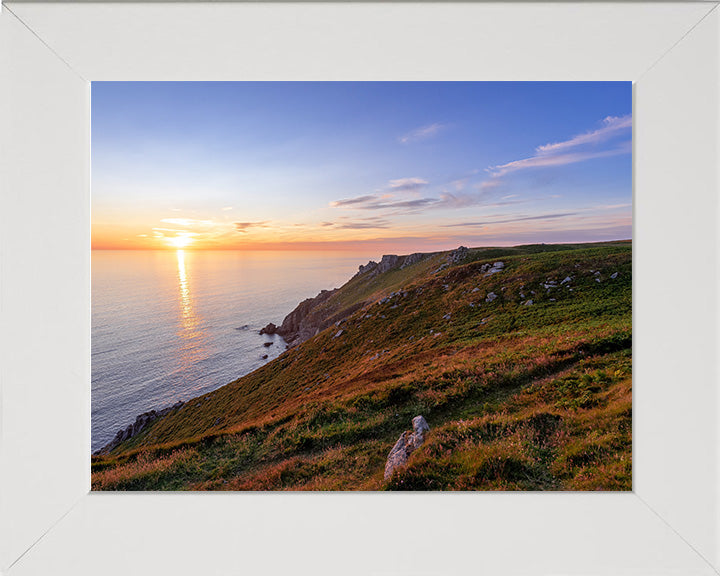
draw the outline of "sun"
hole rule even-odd
[[[173,247],[178,249],[185,248],[193,242],[192,238],[188,236],[178,236],[166,238],[167,242]]]

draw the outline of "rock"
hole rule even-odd
[[[381,260],[377,267],[377,272],[380,274],[385,272],[395,267],[399,262],[399,256],[395,255],[383,255]]]
[[[451,318],[451,314],[449,313],[445,315],[444,314],[443,319],[448,320],[452,319]]]
[[[618,276],[618,272],[614,272],[610,277],[612,279],[616,279]]]
[[[479,289],[481,288],[476,287],[471,291],[471,293],[475,293],[481,290]]]
[[[487,265],[488,267],[485,273],[484,276],[487,277],[493,274],[500,272],[504,269],[504,262],[499,261],[501,262],[495,262],[491,267]],[[481,271],[485,271],[485,270],[481,269]]]
[[[412,453],[424,443],[425,437],[425,433],[430,430],[429,426],[423,416],[419,415],[412,419],[413,432],[407,431],[403,432],[398,440],[389,453],[385,466],[384,479],[388,480],[397,468],[406,465],[409,457]]]
[[[533,300],[529,299],[531,300],[527,300],[524,304],[526,306],[534,305],[533,304]]]
[[[152,423],[168,414],[172,411],[182,407],[184,403],[179,401],[173,405],[158,411],[152,410],[138,415],[134,423],[129,425],[124,429],[119,430],[112,441],[93,453],[95,455],[106,454],[110,452],[122,442],[131,438],[140,433]]]
[[[562,280],[560,284],[563,285],[572,281],[572,279],[569,275]]]
[[[408,266],[410,266],[418,262],[419,262],[431,254],[414,253],[406,256],[405,257],[400,267],[402,269]]]
[[[263,345],[265,347],[269,347],[273,345],[273,342],[271,341],[269,342],[264,342]]]
[[[367,265],[360,265],[358,274],[363,274],[372,270],[376,268],[377,266],[377,262],[371,261],[369,261]]]
[[[491,292],[487,294],[485,301],[489,303],[490,302],[494,301],[497,297],[497,295],[493,292]]]
[[[333,337],[333,339],[335,339],[341,336],[344,332],[341,328]]]
[[[451,251],[448,257],[448,262],[451,264],[459,264],[467,258],[469,252],[467,248],[463,246],[459,246],[456,250]]]
[[[261,359],[265,360],[269,358],[268,354],[265,354],[261,356]]]
[[[277,333],[278,329],[278,325],[277,327],[274,323],[269,323],[263,328],[259,331],[259,334],[262,335],[267,334],[271,335]]]
[[[355,309],[340,310],[323,306],[327,301],[338,289],[333,290],[323,290],[316,296],[303,301],[289,314],[285,318],[281,326],[275,326],[275,332],[268,332],[267,328],[275,325],[269,324],[261,333],[271,334],[276,333],[283,337],[286,342],[290,347],[295,346],[309,339],[337,321],[340,314],[345,318],[363,305],[359,303]]]
[[[239,327],[236,327],[235,330],[241,331],[248,330],[250,325],[246,324]]]

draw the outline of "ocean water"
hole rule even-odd
[[[112,440],[118,430],[133,422],[137,415],[151,409],[159,409],[213,390],[262,366],[285,350],[285,343],[280,336],[259,335],[258,331],[269,322],[279,323],[303,299],[314,296],[321,290],[339,287],[357,271],[358,266],[377,256],[333,252],[211,251],[92,251],[92,449],[96,450]]]

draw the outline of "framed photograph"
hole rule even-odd
[[[720,568],[717,350],[720,16],[716,2],[519,4],[513,3],[19,3],[5,3],[0,14],[0,360],[1,404],[0,569],[3,574],[245,573],[370,574],[715,574]],[[234,270],[281,283],[290,264],[266,257],[239,262],[202,248],[290,249],[324,241],[345,251],[315,260],[292,253],[294,291],[246,287],[256,313],[214,314],[209,294]],[[287,312],[321,279],[337,287],[348,279],[327,275],[363,253],[350,282]],[[262,375],[305,354],[302,372],[270,391]],[[242,367],[197,344],[212,339],[236,348]],[[142,304],[142,291],[162,293],[170,285],[172,311]],[[218,374],[249,374],[220,389],[197,371]],[[348,184],[346,167],[361,159],[368,165]],[[161,249],[128,254],[96,251],[129,247]],[[209,173],[198,166],[213,166],[212,194],[202,186]],[[336,134],[338,117],[358,141]],[[383,375],[358,384],[352,373]],[[238,185],[272,192],[238,194]],[[124,345],[130,331],[148,339]],[[241,184],[228,166],[243,164]],[[470,237],[470,249],[450,243]],[[178,131],[192,142],[178,147]]]

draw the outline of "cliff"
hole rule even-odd
[[[280,326],[270,323],[260,330],[260,334],[280,334],[290,347],[299,345],[334,324],[338,326],[348,317],[367,304],[368,300],[358,299],[349,304],[341,299],[332,299],[340,289],[322,290],[317,296],[304,300],[290,313],[285,318]],[[394,269],[401,270],[437,255],[439,253],[414,253],[409,255],[383,255],[380,262],[370,261],[365,265],[360,265],[358,272],[351,281],[365,283]],[[447,255],[445,266],[462,262],[468,256],[468,249],[462,246]]]

